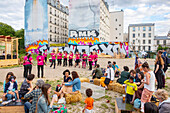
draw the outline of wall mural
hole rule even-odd
[[[70,0],[69,3],[69,37],[68,44],[81,45],[90,45],[99,44],[99,36],[100,18],[100,0]],[[82,13],[80,13],[76,12],[78,11]]]
[[[60,52],[67,51],[69,53],[71,50],[74,54],[76,51],[80,51],[78,52],[83,53],[83,51],[86,51],[87,55],[88,54],[93,51],[97,51],[98,53],[99,54],[104,53],[104,54],[113,56],[115,52],[116,53],[118,54],[119,52],[124,54],[127,55],[128,55],[128,42],[108,42],[110,43],[106,42],[102,42],[104,43],[93,45],[70,45],[67,47],[58,47]],[[50,51],[51,51],[56,48],[54,47],[50,47]]]
[[[47,4],[47,0],[27,0],[25,4],[25,47],[27,52],[30,51],[34,51],[33,49],[35,49],[35,51],[40,50],[39,49],[40,47],[45,46],[48,44],[48,17],[47,12],[48,14]]]

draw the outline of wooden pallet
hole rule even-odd
[[[0,106],[0,113],[25,113],[24,108],[24,106]]]

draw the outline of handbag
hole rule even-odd
[[[109,84],[111,80],[111,71],[109,67],[110,74],[110,78],[105,78],[104,84],[105,83],[106,85],[110,85]]]

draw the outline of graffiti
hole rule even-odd
[[[90,31],[75,31],[71,30],[69,31],[70,33],[70,37],[98,37],[99,33],[95,30],[90,30],[92,31],[88,30]]]
[[[98,38],[94,38],[90,37],[91,38],[87,38],[83,37],[85,38],[69,38],[68,40],[68,44],[75,45],[93,45],[100,44],[99,39]]]
[[[26,51],[35,51],[33,50],[34,48],[36,52],[39,48],[44,46],[48,44],[48,14],[47,0],[27,0],[25,3],[25,45]]]
[[[65,47],[65,43],[60,43],[58,44],[50,44],[50,47]]]
[[[120,42],[118,43],[107,43],[92,45],[70,45],[67,47],[59,47],[59,51],[67,51],[69,53],[71,50],[74,54],[77,51],[79,51],[82,55],[83,51],[86,51],[87,55],[88,54],[93,51],[97,51],[98,54],[105,53],[103,54],[114,56],[114,53],[119,53],[119,52],[125,55],[128,55],[128,42]],[[55,48],[53,47],[54,48],[50,48],[50,52],[51,51]]]

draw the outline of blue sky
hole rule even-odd
[[[124,11],[124,32],[128,33],[128,26],[129,24],[144,23],[155,23],[155,35],[167,35],[167,34],[170,29],[170,0],[105,0],[109,3],[110,11],[117,11],[123,9]],[[23,28],[24,28],[24,4],[25,0],[0,0],[0,22],[2,22],[6,23],[10,25],[16,30]],[[60,0],[64,5],[68,5],[68,0]]]

